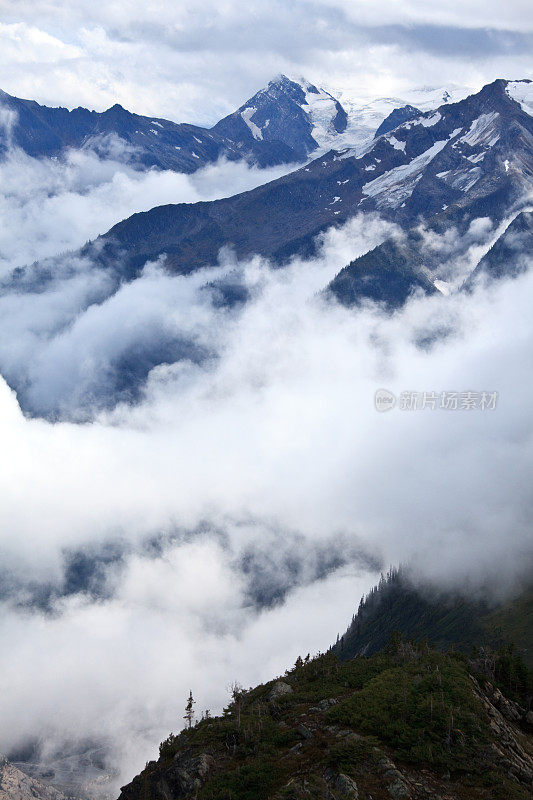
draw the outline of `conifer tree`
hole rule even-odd
[[[189,729],[192,727],[194,720],[194,707],[195,701],[192,694],[192,690],[191,689],[187,703],[185,709],[185,714],[183,718],[187,721],[187,726]]]

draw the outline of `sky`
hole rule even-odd
[[[238,263],[226,253],[209,268],[185,277],[167,274],[163,261],[148,264],[132,283],[114,288],[96,263],[67,253],[131,214],[161,203],[207,200],[248,189],[283,174],[290,166],[267,170],[221,161],[191,175],[134,169],[127,161],[83,149],[56,161],[32,159],[12,147],[0,165],[0,282],[17,266],[50,258],[52,280],[32,292],[3,291],[0,297],[0,640],[0,674],[9,691],[0,692],[0,753],[38,737],[45,756],[80,738],[107,741],[114,789],[127,781],[156,754],[159,741],[180,728],[186,696],[192,688],[200,709],[221,710],[231,681],[252,685],[282,673],[300,655],[326,649],[348,624],[360,598],[389,566],[409,562],[421,580],[502,596],[513,591],[531,567],[532,377],[527,367],[533,346],[533,273],[467,294],[413,298],[394,316],[369,305],[357,313],[324,301],[321,291],[345,264],[400,231],[377,214],[358,216],[321,237],[316,258],[298,258],[281,271],[259,257]],[[0,88],[48,104],[103,109],[117,102],[140,113],[211,125],[281,71],[364,98],[385,95],[405,96],[422,86],[480,85],[499,76],[528,77],[533,23],[529,3],[317,1],[274,2],[175,2],[0,0]],[[101,402],[126,355],[163,340],[202,355],[154,368],[137,404]],[[497,391],[499,403],[493,411],[375,411],[376,388],[403,391]],[[442,253],[446,279],[459,284],[498,235],[491,217],[481,217],[461,236],[453,227],[442,236],[420,229],[427,247]],[[205,283],[235,275],[248,290],[251,301],[230,311],[213,304]],[[22,387],[18,398],[8,384]]]
[[[402,96],[414,86],[464,85],[474,89],[498,77],[517,79],[533,75],[528,57],[532,50],[533,18],[528,0],[511,0],[505,4],[478,0],[452,1],[437,7],[422,0],[295,0],[289,4],[280,0],[199,0],[193,4],[163,0],[145,4],[122,0],[80,0],[76,3],[56,0],[0,0],[0,88],[9,93],[51,105],[84,106],[101,111],[117,102],[138,113],[209,125],[236,108],[280,72],[349,92],[355,98]]]

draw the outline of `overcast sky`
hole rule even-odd
[[[487,0],[454,0],[437,6],[424,0],[296,0],[197,0],[193,3],[171,0],[140,3],[129,0],[0,0],[0,87],[9,93],[52,105],[85,106],[101,110],[117,102],[136,112],[209,125],[236,107],[279,72],[304,76],[315,83],[348,89],[357,97],[400,95],[414,85],[465,85],[475,88],[497,77],[517,78],[532,77],[531,66],[524,63],[532,48],[533,16],[529,0],[510,0],[504,3]]]

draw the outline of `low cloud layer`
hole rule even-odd
[[[508,590],[530,570],[532,431],[529,401],[533,388],[526,366],[533,342],[530,309],[533,273],[471,294],[415,298],[392,318],[372,306],[355,312],[327,302],[319,292],[350,254],[365,250],[392,230],[376,217],[364,217],[324,236],[319,257],[276,270],[260,259],[224,265],[184,278],[168,277],[161,265],[148,266],[140,279],[94,309],[97,323],[91,328],[89,311],[67,328],[58,356],[42,360],[40,395],[76,373],[78,361],[100,361],[137,324],[148,334],[154,319],[193,333],[217,357],[160,366],[151,371],[141,403],[123,404],[82,424],[26,419],[8,385],[0,383],[0,436],[10,457],[0,471],[2,561],[10,582],[3,599],[1,672],[10,689],[0,700],[0,750],[8,750],[32,736],[43,736],[50,750],[65,739],[106,737],[119,784],[140,768],[161,737],[180,727],[184,696],[192,687],[200,706],[220,710],[228,683],[235,678],[248,685],[281,672],[299,654],[326,648],[344,626],[380,567],[407,561],[438,584],[491,586],[496,595]],[[498,391],[496,410],[433,410],[376,412],[373,392],[386,387],[400,397],[401,391]],[[228,311],[204,300],[206,279],[237,270],[252,296],[245,305]],[[85,553],[91,564],[109,546],[119,555],[102,558],[92,578],[72,580],[73,554]],[[39,354],[41,333],[34,333],[33,349]],[[276,591],[261,593],[276,577]]]
[[[15,268],[80,247],[131,214],[169,203],[192,202],[217,199],[227,195],[229,185],[234,193],[248,190],[291,171],[289,165],[261,170],[240,162],[221,161],[189,175],[168,171],[139,169],[129,146],[117,137],[108,137],[102,142],[93,142],[93,147],[68,151],[63,159],[34,159],[15,147],[10,149],[6,158],[0,161],[0,212],[3,224],[0,229],[0,279]],[[6,113],[4,119],[0,106],[0,126],[7,127],[13,118]]]

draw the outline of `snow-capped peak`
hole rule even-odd
[[[299,83],[305,94],[305,98],[302,108],[308,115],[312,126],[311,135],[320,147],[332,147],[338,135],[346,129],[347,121],[347,114],[337,100],[329,93],[323,89],[319,89],[302,78]]]
[[[238,138],[243,122],[255,141],[265,141],[278,142],[290,147],[295,151],[299,160],[321,148],[330,148],[335,146],[335,138],[346,129],[347,115],[339,102],[329,93],[316,87],[304,78],[292,79],[281,73],[271,80],[267,86],[259,91],[244,104],[236,112],[215,125],[216,132],[223,132],[231,138]],[[233,127],[238,117],[237,130]]]

